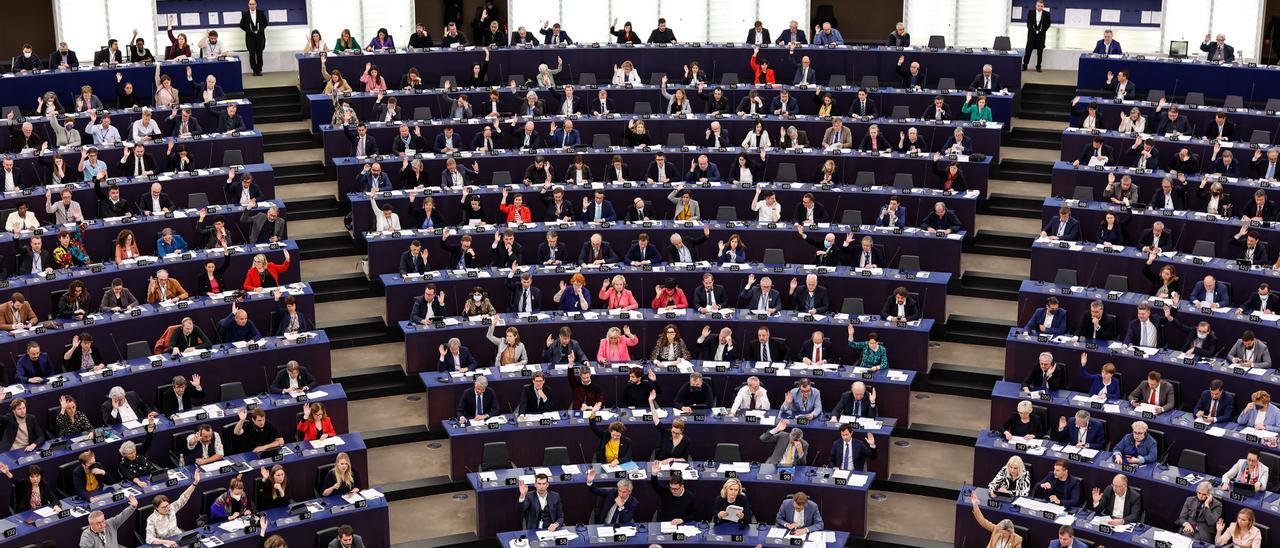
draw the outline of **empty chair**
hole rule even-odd
[[[879,84],[878,75],[867,74],[869,75],[864,75],[861,81],[861,86],[865,88],[878,88]]]
[[[1259,457],[1261,464],[1267,466],[1269,470],[1274,469],[1280,469],[1280,455],[1265,451],[1261,451]],[[1280,473],[1275,477],[1269,477],[1266,491],[1275,491],[1280,483]]]
[[[1117,275],[1108,275],[1104,286],[1106,290],[1113,291],[1128,292],[1127,280],[1127,276]]]
[[[512,177],[509,171],[502,170],[498,171],[494,171],[490,182],[495,185],[507,185],[512,184]]]
[[[653,113],[652,105],[647,101],[636,101],[633,109],[633,113],[637,115],[652,115]]]
[[[893,186],[896,189],[901,189],[906,190],[914,187],[914,179],[912,174],[906,173],[898,173],[894,175]]]
[[[430,107],[423,107],[415,107],[413,111],[413,116],[414,120],[431,120],[433,116],[432,111]]]
[[[733,72],[727,72],[721,75],[721,85],[736,85],[740,83],[739,77],[737,73]]]
[[[862,214],[861,210],[848,209],[843,212],[841,219],[841,224],[858,226],[862,225]]]
[[[188,197],[188,208],[195,209],[200,209],[205,208],[210,205],[207,194],[202,192],[196,192],[190,194]]]
[[[1185,97],[1185,103],[1189,105],[1204,106],[1204,94],[1201,92],[1188,92]]]
[[[783,162],[778,164],[775,180],[789,182],[798,181],[798,177],[795,163],[789,162]]]
[[[514,80],[518,85],[523,83],[526,81],[526,77],[522,74],[512,74],[508,77],[508,81]]]
[[[1207,472],[1206,465],[1207,459],[1205,453],[1199,451],[1188,449],[1183,449],[1177,462],[1177,466],[1182,469],[1195,471],[1203,473]]]
[[[1080,201],[1092,201],[1094,198],[1094,191],[1093,187],[1085,186],[1076,186],[1073,191],[1073,199]]]
[[[508,448],[506,442],[490,442],[483,445],[482,454],[482,461],[480,467],[480,471],[487,471],[516,467],[510,460]]]
[[[865,314],[864,304],[863,299],[854,297],[845,297],[842,303],[841,312],[853,316]]]
[[[716,221],[736,221],[737,220],[736,208],[733,206],[723,205],[718,207],[716,217]]]
[[[244,165],[243,152],[239,149],[224,150],[221,166],[227,166]]]
[[[1073,269],[1058,268],[1056,272],[1054,283],[1058,285],[1067,286],[1076,286],[1078,282],[1077,271]]]
[[[672,147],[682,147],[686,145],[685,137],[685,133],[669,133],[667,139],[666,145]]]
[[[937,88],[941,90],[948,90],[957,88],[955,78],[949,77],[941,77],[938,81]]]
[[[1253,129],[1251,133],[1250,140],[1251,143],[1262,144],[1271,144],[1271,132],[1268,130]]]
[[[332,541],[338,537],[338,527],[334,527],[329,527],[315,531],[315,544],[312,546],[321,547],[328,547]]]
[[[767,248],[764,250],[763,263],[771,265],[785,265],[786,263],[784,250],[777,248]]]
[[[1147,95],[1147,100],[1153,102],[1157,102],[1161,99],[1166,98],[1166,93],[1164,90],[1156,89],[1150,89]]]
[[[1194,255],[1208,257],[1215,257],[1216,246],[1214,242],[1203,240],[1196,240],[1194,245],[1192,254]]]
[[[892,108],[891,117],[897,119],[904,119],[910,117],[910,111],[908,106],[904,105],[897,105]]]
[[[456,79],[454,75],[441,75],[439,78],[439,83],[438,87],[444,88],[447,81],[450,85],[450,87],[457,87],[457,83]]]
[[[592,147],[598,149],[602,148],[606,148],[613,145],[611,143],[611,138],[609,134],[595,134],[592,139]]]
[[[741,462],[742,458],[739,444],[735,443],[717,443],[714,452],[714,460],[721,463],[730,462]]]
[[[997,51],[1008,51],[1012,50],[1011,40],[1009,36],[997,36],[994,40],[992,48]]]
[[[855,180],[855,185],[860,186],[873,186],[876,184],[875,173],[868,171],[858,171]]]
[[[568,449],[564,446],[544,447],[543,466],[565,465],[570,463]]]
[[[828,86],[833,87],[842,86],[847,85],[847,76],[844,74],[831,74],[829,78]]]
[[[135,536],[139,544],[146,544],[146,526],[148,518],[154,513],[154,506],[150,504],[143,506],[140,503],[134,516],[135,522]]]
[[[585,72],[579,75],[579,85],[597,85],[597,79],[595,73]]]
[[[1266,103],[1265,108],[1266,111],[1270,111],[1272,112],[1280,110],[1280,98],[1269,98]]]
[[[938,35],[930,35],[928,42],[928,48],[941,49],[946,47],[945,37]]]
[[[667,76],[665,72],[652,72],[650,78],[650,85],[660,85],[663,78]]]
[[[246,393],[242,383],[239,380],[234,382],[222,383],[219,389],[219,401],[224,401],[241,400],[246,397]]]
[[[1236,108],[1234,109],[1243,108],[1243,97],[1238,95],[1227,95],[1224,100],[1223,106],[1229,109]]]
[[[137,359],[147,357],[151,355],[152,348],[147,341],[134,341],[126,344],[126,359]]]
[[[902,255],[899,261],[899,270],[913,272],[922,270],[919,256],[913,255]]]

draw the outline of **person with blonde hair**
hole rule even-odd
[[[528,363],[528,354],[524,345],[520,338],[519,330],[515,327],[507,327],[502,338],[495,336],[494,331],[496,327],[492,322],[486,336],[490,342],[494,343],[497,348],[497,357],[495,361],[497,366],[514,365],[523,366]]]
[[[603,365],[630,361],[629,348],[638,345],[639,339],[631,331],[629,326],[625,325],[620,329],[616,327],[610,327],[605,338],[601,340],[597,354],[597,360]]]
[[[1020,497],[1029,496],[1031,485],[1030,475],[1026,469],[1025,465],[1019,456],[1013,455],[1008,460],[1005,466],[1001,468],[990,482],[988,488],[990,492]]]
[[[334,465],[326,473],[324,479],[319,485],[325,487],[322,491],[322,496],[329,496],[336,493],[341,494],[354,494],[360,491],[359,486],[361,482],[360,477],[353,467],[349,454],[345,452],[339,452],[335,458]]]
[[[753,514],[750,501],[746,495],[746,489],[742,482],[734,477],[725,481],[713,506],[713,525],[719,525],[725,523],[737,523],[744,526],[753,520]],[[730,506],[741,507],[740,517],[736,511],[732,516],[728,510]]]
[[[1013,522],[1008,519],[1003,519],[997,523],[992,523],[983,516],[979,502],[977,491],[970,491],[970,501],[975,520],[985,530],[991,533],[990,539],[986,545],[987,548],[1021,548],[1024,539],[1015,532]]]
[[[1228,526],[1220,517],[1216,524],[1215,546],[1233,546],[1239,548],[1261,548],[1262,534],[1256,525],[1255,514],[1252,509],[1244,508],[1238,511],[1236,520]]]

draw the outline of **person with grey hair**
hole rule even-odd
[[[144,489],[151,474],[162,469],[158,466],[151,462],[146,455],[151,445],[155,428],[155,416],[148,418],[145,430],[146,434],[144,440],[140,445],[130,441],[123,442],[119,449],[121,460],[118,467],[118,474],[122,482],[131,482]]]
[[[157,254],[162,257],[172,253],[179,253],[189,251],[189,245],[181,235],[176,233],[172,228],[166,227],[161,232],[161,236],[157,241]]]
[[[174,417],[179,413],[192,409],[194,400],[203,399],[204,393],[201,384],[201,377],[198,373],[191,376],[190,382],[184,377],[180,375],[174,376],[170,388],[161,392],[158,399],[157,406],[160,413],[165,416]]]
[[[1045,437],[1046,431],[1045,417],[1035,413],[1033,405],[1030,400],[1023,400],[1018,402],[1015,412],[1008,417],[1002,424],[999,430],[1003,435],[1006,441],[1039,439]]]
[[[306,392],[310,387],[318,385],[315,377],[295,360],[290,360],[284,367],[279,369],[275,378],[270,386],[269,391],[274,394],[285,394],[294,395]]]
[[[970,85],[970,90],[986,93],[990,93],[1001,89],[999,79],[999,75],[993,73],[993,67],[989,64],[984,64],[982,68],[982,72],[974,77]]]
[[[793,428],[787,434],[783,434],[789,423],[787,419],[779,419],[776,426],[772,429],[761,434],[759,438],[761,442],[775,444],[774,450],[766,463],[789,467],[803,464],[809,445],[805,439],[803,432],[799,427]]]
[[[124,508],[114,517],[107,519],[102,511],[96,510],[88,514],[88,527],[82,530],[78,546],[82,548],[118,548],[122,546],[119,541],[117,529],[129,519],[137,508],[138,500],[132,495],[128,495],[128,506]]]
[[[460,339],[454,337],[449,339],[446,344],[439,345],[439,352],[438,371],[443,372],[457,371],[463,374],[478,368],[478,363],[468,348],[461,345]]]
[[[622,479],[618,481],[614,488],[603,488],[592,485],[596,477],[596,467],[589,467],[587,472],[586,485],[589,491],[601,500],[594,511],[595,523],[613,525],[635,523],[635,514],[640,502],[632,496],[633,484],[629,479]]]
[[[108,399],[101,406],[101,410],[104,424],[108,426],[125,423],[140,421],[155,416],[155,412],[149,410],[148,405],[133,391],[126,392],[121,386],[114,386],[109,390]]]
[[[489,381],[485,376],[475,376],[473,388],[466,390],[459,399],[457,406],[457,414],[459,423],[465,425],[469,420],[482,422],[491,416],[500,413],[496,394],[488,389]]]
[[[1130,523],[1139,523],[1143,510],[1143,503],[1140,493],[1129,488],[1127,476],[1122,473],[1117,473],[1104,491],[1094,487],[1085,508],[1093,511],[1097,514],[1109,518],[1107,524],[1114,526]]]
[[[538,87],[547,88],[553,88],[556,86],[555,79],[555,75],[561,72],[563,68],[563,61],[561,57],[557,56],[557,67],[551,70],[546,63],[539,64],[535,78],[535,82]]]
[[[1060,416],[1056,431],[1051,433],[1052,439],[1064,443],[1071,444],[1080,448],[1087,448],[1100,450],[1105,444],[1105,439],[1101,428],[1091,428],[1091,414],[1085,410],[1079,410],[1074,414],[1074,418],[1071,422],[1064,416]]]
[[[973,513],[976,521],[983,529],[991,533],[990,539],[987,544],[988,548],[996,547],[1013,548],[1022,548],[1023,538],[1015,532],[1012,520],[1004,519],[997,523],[992,523],[983,516],[980,505],[977,490],[970,491],[969,497]]]
[[[1207,481],[1201,481],[1195,487],[1195,493],[1185,499],[1178,518],[1175,523],[1179,526],[1179,532],[1196,540],[1212,544],[1214,540],[1215,529],[1223,512],[1222,503],[1212,495],[1212,485]]]

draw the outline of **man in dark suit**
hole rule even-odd
[[[849,232],[843,244],[844,251],[853,257],[853,266],[857,268],[863,268],[886,267],[885,258],[882,250],[874,245],[874,241],[871,236],[863,236],[860,241],[860,245],[856,248],[851,245],[853,241],[853,233]]]
[[[649,237],[647,233],[641,233],[638,237],[637,242],[633,244],[627,252],[625,262],[631,266],[658,265],[662,264],[663,260],[656,246],[651,245],[649,241]]]
[[[1062,310],[1056,297],[1049,296],[1046,300],[1045,306],[1035,310],[1023,329],[1035,335],[1061,335],[1066,333],[1068,324],[1066,312]]]
[[[806,224],[824,222],[830,222],[827,210],[824,205],[817,201],[812,193],[805,193],[795,207],[793,214],[793,220],[795,223]]]
[[[1042,352],[1038,358],[1038,367],[1032,368],[1023,382],[1021,388],[1023,393],[1047,390],[1052,391],[1069,389],[1066,366],[1054,361],[1053,355],[1048,352]]]
[[[687,263],[699,261],[698,247],[704,243],[709,239],[710,229],[710,225],[704,225],[703,234],[689,238],[689,242],[685,242],[684,237],[678,233],[672,233],[669,239],[669,244],[664,251],[664,255],[667,262],[676,263]]]
[[[435,319],[445,317],[449,315],[445,305],[443,293],[438,291],[434,283],[428,283],[422,296],[415,298],[409,321],[426,325]]]
[[[881,318],[887,321],[914,321],[920,319],[921,315],[920,307],[918,301],[910,296],[909,291],[904,287],[898,287],[886,301],[882,307]]]
[[[1261,241],[1260,237],[1260,233],[1253,229],[1247,224],[1243,224],[1239,232],[1232,238],[1231,243],[1241,249],[1240,254],[1236,259],[1246,261],[1252,265],[1270,265],[1269,258],[1268,247],[1266,243]]]
[[[702,279],[702,283],[697,288],[693,290],[693,304],[699,313],[705,313],[723,308],[727,304],[723,286],[714,283],[714,275],[708,272],[703,274]]]
[[[1218,282],[1214,276],[1210,275],[1206,275],[1201,281],[1197,281],[1191,293],[1189,300],[1197,307],[1207,306],[1218,307],[1227,307],[1231,301],[1229,287],[1225,282]]]
[[[1139,303],[1137,311],[1137,318],[1130,321],[1123,340],[1124,344],[1132,346],[1134,345],[1161,348],[1165,348],[1165,338],[1164,329],[1165,325],[1173,320],[1173,311],[1169,306],[1164,306],[1164,314],[1160,316],[1151,315],[1151,306],[1146,303]]]
[[[66,68],[79,66],[78,58],[75,51],[69,49],[66,42],[60,42],[56,50],[50,54],[48,64],[50,69]]]
[[[1276,313],[1280,312],[1280,298],[1272,298],[1269,293],[1269,285],[1266,283],[1261,283],[1254,294],[1241,306],[1246,313],[1250,313],[1260,311],[1270,313]]]
[[[94,56],[94,66],[101,66],[111,64],[119,64],[123,62],[123,56],[118,44],[118,40],[109,38],[107,47],[96,52]]]
[[[1127,477],[1122,473],[1117,473],[1110,484],[1100,494],[1096,489],[1086,503],[1085,508],[1094,511],[1098,514],[1109,518],[1108,523],[1113,526],[1131,523],[1139,523],[1139,519],[1142,513],[1143,504],[1139,493],[1129,488]],[[1115,508],[1115,499],[1119,496],[1124,497],[1122,508]]]
[[[862,118],[874,118],[877,114],[877,107],[875,101],[871,100],[866,89],[858,89],[857,96],[852,103],[849,113],[850,116]]]
[[[1038,0],[1035,5],[1035,9],[1026,14],[1027,37],[1024,56],[1022,62],[1022,71],[1028,70],[1032,52],[1037,52],[1037,60],[1036,71],[1041,72],[1043,58],[1047,32],[1051,26],[1051,14],[1045,10],[1044,1]]]
[[[839,363],[839,359],[835,355],[832,349],[830,341],[826,340],[823,332],[819,330],[815,330],[809,339],[802,344],[796,359],[806,364],[814,364]]]
[[[1130,167],[1138,169],[1156,170],[1160,169],[1159,156],[1159,150],[1155,148],[1155,141],[1152,139],[1144,139],[1137,137],[1133,146],[1127,151]]]
[[[1201,321],[1194,328],[1175,319],[1174,325],[1180,329],[1189,332],[1184,344],[1180,347],[1187,354],[1191,354],[1201,358],[1212,358],[1216,356],[1220,349],[1216,334],[1212,331],[1208,322]]]
[[[408,249],[401,254],[399,264],[399,272],[402,277],[408,274],[423,274],[430,270],[428,262],[428,253],[422,246],[419,240],[414,239],[410,244]]]
[[[1182,192],[1175,188],[1171,179],[1162,179],[1160,187],[1154,191],[1148,201],[1149,207],[1153,209],[1160,209],[1183,210],[1185,206]]]
[[[701,335],[696,342],[699,349],[698,359],[710,361],[735,361],[739,359],[741,354],[741,348],[732,338],[732,330],[727,327],[721,328],[717,336],[712,338],[710,326],[704,326]]]
[[[1265,158],[1262,148],[1256,149],[1250,162],[1250,166],[1253,172],[1257,177],[1268,180],[1275,180],[1280,174],[1280,148],[1273,147],[1265,150]]]
[[[1123,100],[1126,99],[1132,100],[1137,99],[1137,92],[1135,83],[1129,79],[1129,74],[1127,70],[1121,70],[1117,73],[1108,72],[1104,88],[1107,92],[1112,93],[1114,98]]]
[[[837,247],[835,233],[828,232],[822,239],[815,238],[814,236],[805,234],[804,226],[800,224],[795,224],[797,232],[801,237],[803,242],[816,249],[813,259],[806,261],[806,264],[810,264],[818,266],[839,266],[841,263],[840,251],[847,248]]]
[[[477,368],[477,363],[473,355],[469,349],[461,344],[461,341],[455,337],[448,340],[446,344],[439,345],[439,352],[438,371],[443,372],[451,372],[453,371],[466,372]]]
[[[1036,485],[1035,491],[1036,497],[1070,508],[1079,507],[1083,501],[1083,488],[1081,479],[1070,475],[1065,461],[1059,460],[1054,463],[1053,470],[1048,474]],[[1059,548],[1076,548],[1071,544],[1066,544]]]
[[[757,20],[751,29],[749,29],[745,43],[757,46],[766,45],[771,43],[770,30],[764,27],[761,21]]]
[[[830,422],[837,422],[841,416],[851,416],[857,418],[867,418],[874,419],[878,417],[875,388],[868,392],[865,385],[862,381],[854,381],[851,386],[851,390],[842,394],[837,404],[830,412]]]
[[[985,64],[982,68],[982,72],[974,77],[969,87],[971,91],[986,93],[990,93],[1001,89],[999,79],[999,75],[993,73],[993,67],[989,64]]]
[[[1229,63],[1234,62],[1234,47],[1226,44],[1225,39],[1225,35],[1220,33],[1216,38],[1207,33],[1204,41],[1199,48],[1206,53],[1206,59],[1212,62],[1218,62]]]
[[[458,401],[456,412],[460,423],[465,425],[467,421],[483,421],[490,416],[500,413],[499,407],[495,393],[488,389],[488,379],[483,376],[476,376],[472,388],[463,392]]]
[[[268,25],[268,19],[266,10],[257,9],[257,0],[249,0],[247,10],[242,10],[239,28],[245,32],[245,43],[249,53],[249,62],[254,76],[261,76],[263,69],[263,54],[266,44],[265,30]]]
[[[562,264],[571,260],[566,253],[564,244],[558,241],[558,232],[554,230],[549,230],[546,235],[546,241],[539,244],[537,259],[539,264],[546,266],[552,266]]]
[[[1187,117],[1181,116],[1179,108],[1175,105],[1171,105],[1165,117],[1161,118],[1156,128],[1155,135],[1165,135],[1173,133],[1184,135],[1191,134],[1193,130],[1191,123]]]
[[[612,249],[609,242],[603,242],[601,234],[597,233],[591,236],[588,242],[584,242],[578,258],[578,264],[583,265],[591,265],[610,264],[619,262],[619,258]]]
[[[1080,238],[1080,222],[1071,216],[1070,207],[1064,204],[1059,208],[1059,215],[1050,220],[1041,232],[1040,237],[1053,240],[1072,241],[1078,241]]]
[[[807,274],[804,285],[800,287],[797,279],[793,278],[790,283],[791,292],[790,296],[795,310],[799,312],[806,312],[810,314],[826,314],[829,308],[827,288],[818,284],[818,276],[814,274]]]
[[[536,131],[532,121],[527,121],[524,126],[522,131],[511,134],[515,142],[515,148],[524,149],[538,149],[543,148],[544,142],[542,136]]]
[[[1073,419],[1068,420],[1066,416],[1060,416],[1056,430],[1052,434],[1052,439],[1061,443],[1072,445],[1082,448],[1101,450],[1106,442],[1102,421],[1094,422],[1089,412],[1085,410],[1078,410],[1075,414]]]
[[[450,242],[451,230],[447,228],[442,233],[440,243],[441,248],[445,250],[449,255],[449,260],[446,264],[446,269],[471,268],[478,268],[478,260],[472,244],[472,236],[468,234],[462,235],[458,243]]]
[[[290,360],[285,366],[279,369],[268,390],[274,394],[293,394],[304,393],[318,384],[317,380],[306,367],[302,366],[296,361]]]
[[[1209,140],[1226,141],[1230,142],[1237,140],[1237,128],[1235,123],[1228,120],[1225,112],[1218,112],[1215,116],[1214,123],[1209,124],[1205,131],[1204,138]]]
[[[590,199],[584,196],[580,219],[581,222],[611,222],[617,219],[616,212],[611,202],[605,199],[605,194],[603,190],[595,190],[593,197],[595,199]]]
[[[1229,422],[1235,415],[1234,400],[1232,395],[1224,390],[1224,383],[1219,379],[1215,379],[1210,382],[1208,389],[1202,392],[1193,409],[1196,419],[1203,422],[1212,423],[1223,421]]]
[[[730,147],[736,145],[731,140],[727,131],[723,129],[718,121],[712,121],[709,128],[704,133],[704,146],[708,148],[713,148]]]
[[[1151,228],[1145,231],[1139,242],[1144,253],[1148,253],[1154,250],[1172,250],[1174,243],[1174,236],[1173,231],[1165,227],[1164,223],[1160,221],[1156,221]]]
[[[760,326],[757,331],[757,339],[744,345],[743,359],[750,362],[782,362],[787,360],[787,350],[785,342],[771,338],[769,329],[765,326]]]
[[[104,425],[111,425],[122,424],[129,415],[133,415],[131,420],[142,421],[149,417],[153,413],[142,399],[133,391],[126,392],[123,388],[116,386],[110,389],[108,399],[101,404],[100,409]]]
[[[636,522],[635,512],[637,511],[639,504],[638,500],[632,496],[633,486],[630,480],[626,479],[619,480],[614,488],[603,488],[592,485],[596,476],[595,466],[588,468],[586,482],[587,489],[600,500],[592,516],[593,523],[612,525],[632,524]]]
[[[10,401],[9,405],[12,414],[0,416],[0,428],[3,432],[0,436],[0,450],[7,451],[20,449],[27,452],[33,451],[45,442],[48,438],[44,430],[34,416],[28,414],[26,400],[20,396]],[[20,432],[24,435],[19,439]],[[53,501],[44,501],[49,504]],[[18,424],[22,425],[21,430]]]
[[[678,169],[673,163],[666,161],[665,154],[659,150],[655,155],[654,161],[650,163],[646,170],[646,179],[648,183],[673,181],[681,179]]]
[[[636,196],[633,200],[625,216],[626,222],[640,222],[648,220],[660,219],[660,214],[655,210],[641,196]]]
[[[1153,405],[1158,407],[1157,414],[1175,408],[1176,397],[1175,389],[1171,383],[1162,379],[1160,372],[1152,370],[1148,373],[1145,382],[1141,382],[1128,396],[1129,403],[1135,407],[1141,404]],[[1129,446],[1135,447],[1138,451],[1142,451],[1146,441],[1137,441],[1136,436],[1128,435],[1123,439],[1129,441]],[[1127,453],[1118,446],[1114,450],[1118,459],[1121,455],[1133,456],[1133,453]],[[1146,458],[1138,462],[1152,462],[1157,449],[1151,446],[1152,458]],[[1135,426],[1134,433],[1139,432]]]
[[[863,471],[865,461],[877,458],[877,453],[874,436],[870,432],[866,432],[865,439],[853,437],[852,425],[847,423],[839,425],[839,439],[833,442],[829,456],[828,466],[832,468],[853,471]]]
[[[808,44],[804,30],[799,28],[797,21],[793,20],[789,24],[789,28],[781,33],[775,42],[777,45]]]
[[[532,273],[524,272],[517,279],[514,269],[507,277],[507,286],[510,292],[508,312],[537,313],[541,311],[541,296],[540,289],[532,285]]]
[[[351,143],[351,156],[370,156],[378,154],[378,147],[372,136],[367,134],[367,128],[363,122],[356,126],[354,133],[349,125],[343,127],[345,135]]]
[[[1084,148],[1073,163],[1074,166],[1087,165],[1091,164],[1091,159],[1096,157],[1100,158],[1104,165],[1114,165],[1115,158],[1112,147],[1105,144],[1101,136],[1095,136],[1089,145]]]
[[[17,371],[16,380],[20,383],[40,384],[45,382],[51,377],[58,374],[49,359],[48,353],[41,351],[39,343],[30,339],[26,344],[26,352],[17,360],[16,367]]]
[[[1267,199],[1266,191],[1260,189],[1254,193],[1254,200],[1250,203],[1242,205],[1240,211],[1252,221],[1256,221],[1263,222],[1276,220],[1276,212],[1274,204]]]
[[[180,375],[173,377],[171,388],[162,391],[159,396],[158,409],[163,416],[172,418],[178,413],[192,409],[194,401],[203,399],[204,393],[200,383],[200,374],[193,374],[189,383],[186,378]]]
[[[616,101],[609,97],[606,89],[600,88],[597,94],[597,98],[593,99],[592,104],[592,114],[596,116],[601,116],[618,113],[618,107]]]
[[[770,314],[777,312],[781,307],[779,292],[772,287],[772,279],[766,276],[761,278],[759,286],[755,286],[756,276],[749,273],[746,285],[739,295],[740,308],[751,310],[765,310]]]
[[[523,516],[526,530],[545,530],[554,531],[564,525],[564,513],[559,493],[549,490],[549,477],[545,474],[540,473],[535,476],[535,496],[529,496],[527,484],[522,481],[517,482],[519,508]]]
[[[1081,337],[1106,340],[1114,340],[1119,336],[1118,323],[1115,315],[1105,313],[1103,302],[1098,299],[1090,303],[1089,314],[1081,319],[1074,335]]]

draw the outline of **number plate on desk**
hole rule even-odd
[[[1103,408],[1103,402],[1091,401],[1090,404],[1090,408],[1095,410],[1099,410]]]
[[[489,423],[486,425],[488,430],[496,430],[500,428],[500,424],[496,423]]]
[[[1041,512],[1042,517],[1049,520],[1056,520],[1058,515],[1054,512],[1045,510]]]
[[[1229,495],[1232,500],[1237,501],[1244,501],[1246,497],[1238,492],[1234,491],[1230,491]]]
[[[1132,474],[1137,472],[1139,466],[1132,464],[1125,464],[1121,466],[1121,467],[1124,472]]]
[[[807,417],[800,417],[795,420],[797,424],[802,426],[807,425],[810,423],[810,419]]]
[[[1188,480],[1184,477],[1180,476],[1176,476],[1178,477],[1175,477],[1175,483],[1180,486],[1185,486],[1189,485],[1189,484]]]
[[[1086,343],[1085,346],[1086,350],[1097,350],[1099,346],[1095,343]]]
[[[1155,418],[1155,414],[1153,412],[1147,411],[1143,411],[1141,415],[1144,419],[1149,420],[1153,419]]]
[[[1098,528],[1099,532],[1105,534],[1109,535],[1113,533],[1113,527],[1107,524],[1100,524]]]
[[[1037,336],[1037,342],[1044,343],[1046,343],[1050,341],[1050,337],[1047,335],[1042,334]]]
[[[1181,360],[1183,365],[1193,365],[1194,363],[1194,358],[1190,357],[1185,357]]]
[[[702,414],[695,414],[692,419],[696,422],[705,422],[706,420],[706,415]]]
[[[1081,461],[1082,459],[1079,453],[1078,452],[1076,453],[1072,453],[1068,455],[1069,460],[1074,461]]]

